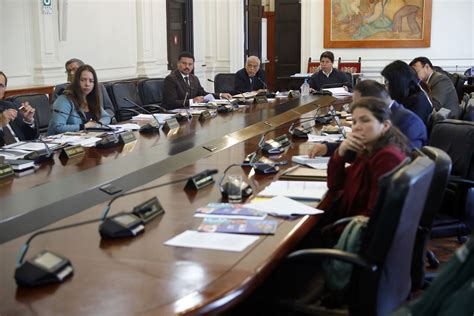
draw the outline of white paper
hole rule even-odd
[[[126,123],[124,124],[120,124],[108,125],[115,129],[119,129],[122,131],[130,131],[139,130],[140,128],[141,127],[137,124],[130,123]]]
[[[296,156],[292,156],[292,161],[301,164],[306,165],[315,169],[321,169],[326,170],[327,168],[330,157],[317,157],[311,158],[310,159],[308,155],[294,155]]]
[[[323,89],[331,92],[333,96],[352,96],[352,93],[348,91],[343,87],[335,87],[337,88],[333,88]]]
[[[241,252],[260,238],[256,236],[223,233],[214,233],[200,232],[188,230],[167,241],[163,244],[170,246],[182,247],[199,248],[228,251]]]
[[[32,142],[27,141],[23,142],[20,142],[11,144],[7,146],[4,146],[4,148],[10,148],[16,150],[38,151],[41,151],[46,149],[46,144],[41,142]],[[54,144],[47,144],[48,148],[51,150],[53,150],[59,147],[58,145]]]
[[[289,198],[282,196],[277,196],[273,198],[268,200],[247,204],[243,205],[246,207],[265,212],[271,215],[281,216],[300,215],[313,215],[323,213],[323,211],[306,205]]]
[[[21,159],[25,157],[29,152],[29,151],[20,150],[12,149],[7,149],[1,148],[0,151],[0,156],[6,157],[4,158],[7,159],[13,159],[11,160]]]
[[[342,136],[341,134],[336,134],[326,135],[324,136],[322,135],[308,134],[308,142],[334,142],[341,141],[343,137]]]
[[[132,120],[153,120],[153,116],[157,118],[160,124],[163,124],[165,121],[166,120],[171,118],[175,116],[175,114],[159,113],[151,115],[152,114],[140,114],[132,117]]]
[[[324,196],[328,190],[326,181],[274,181],[257,195],[260,196],[284,196],[296,199],[315,200],[321,200]]]

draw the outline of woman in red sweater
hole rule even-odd
[[[353,121],[352,126],[352,131],[335,152],[328,163],[328,184],[329,192],[328,196],[329,202],[325,199],[320,207],[334,214],[328,214],[333,221],[343,217],[359,215],[370,215],[376,201],[378,179],[401,163],[407,156],[408,152],[407,139],[390,121],[390,111],[386,104],[380,99],[371,97],[365,97],[356,101],[351,107]],[[334,196],[340,196],[335,202]]]

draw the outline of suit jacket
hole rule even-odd
[[[189,99],[199,96],[204,96],[208,94],[201,85],[199,81],[198,77],[192,74],[189,75],[190,85],[185,82],[179,70],[175,70],[166,77],[164,81],[163,92],[163,108],[169,109],[182,108],[184,101],[186,97],[186,104],[184,105],[189,106]]]
[[[32,127],[23,121],[23,117],[14,103],[6,101],[0,100],[0,113],[8,109],[14,109],[18,111],[18,115],[14,120],[10,122],[10,125],[19,140],[31,140],[36,139],[38,135],[38,131],[36,127]],[[4,146],[3,131],[0,135],[0,146]]]
[[[265,76],[265,72],[260,68],[253,79],[251,84],[250,79],[245,68],[244,68],[237,71],[235,79],[235,83],[234,92],[238,94],[245,92],[255,91],[261,89],[266,89]]]
[[[410,143],[410,148],[420,148],[425,145],[426,145],[428,140],[426,127],[422,120],[414,113],[395,101],[394,100],[390,108],[391,112],[390,118],[394,126],[398,127],[401,132],[407,137]]]
[[[407,109],[412,111],[419,116],[426,125],[428,124],[428,121],[433,110],[431,103],[424,91],[420,91],[411,95],[410,95],[399,103],[403,104]]]
[[[452,111],[448,117],[456,119],[460,116],[461,112],[461,108],[459,106],[459,101],[458,96],[453,83],[447,76],[441,73],[434,71],[427,83],[430,89],[430,96],[433,103],[434,108],[438,111],[442,108],[446,108]]]

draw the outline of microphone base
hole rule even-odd
[[[140,133],[145,134],[159,133],[160,129],[159,127],[150,125],[151,124],[146,124],[142,126],[141,126],[139,130]]]
[[[101,224],[99,228],[99,232],[102,238],[107,239],[111,239],[132,237],[136,236],[144,231],[144,226],[141,219],[135,215],[129,214],[123,214],[109,218],[108,218]]]
[[[253,194],[253,190],[252,188],[247,182],[243,181],[241,185],[242,193],[242,197],[248,197]],[[228,196],[228,183],[224,183],[221,187],[221,193],[224,198],[227,198]]]
[[[279,172],[280,168],[277,166],[272,165],[268,164],[261,164],[259,165],[254,167],[256,173],[259,174],[263,174],[265,175],[270,174],[274,174]]]

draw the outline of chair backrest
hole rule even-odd
[[[450,119],[439,121],[434,123],[430,137],[429,145],[444,150],[450,157],[452,161],[452,169],[451,174],[463,178],[474,180],[474,122],[465,121]]]
[[[357,73],[361,73],[361,57],[359,57],[357,62],[353,61],[349,62],[342,62],[340,56],[338,59],[338,68],[340,71],[347,72],[352,74]]]
[[[35,120],[39,133],[44,133],[46,132],[52,115],[50,102],[48,97],[46,94],[34,93],[28,94],[22,94],[9,97],[10,101],[15,103],[18,108],[22,102],[29,102],[30,105],[35,108]]]
[[[141,106],[142,103],[138,93],[137,85],[136,81],[117,81],[119,82],[112,83],[109,88],[110,94],[111,99],[114,104],[117,121],[122,121],[131,119],[136,114],[131,111],[126,110],[131,109],[137,111],[139,110],[134,105],[129,102],[125,101],[124,98],[127,98]]]
[[[235,94],[235,74],[233,73],[219,73],[215,75],[214,80],[214,92],[217,93],[228,93]]]
[[[308,60],[307,73],[315,73],[319,71],[320,69],[320,61],[312,61],[312,59],[310,56]]]
[[[376,204],[369,221],[365,237],[362,242],[360,255],[380,267],[374,272],[359,268],[353,270],[351,281],[351,288],[349,309],[351,315],[387,315],[406,300],[411,288],[410,279],[412,253],[416,233],[434,171],[434,164],[428,157],[418,157],[412,162],[402,167],[397,171],[381,178],[378,184],[382,189],[383,194],[379,194]]]
[[[154,104],[161,105],[162,103],[163,88],[164,82],[164,78],[154,78],[142,80],[138,82],[138,90],[139,96],[143,104]]]
[[[412,279],[412,290],[421,289],[424,284],[425,274],[425,260],[427,249],[429,239],[430,241],[431,229],[435,216],[439,209],[442,203],[452,166],[451,160],[447,153],[440,149],[434,147],[426,146],[421,149],[421,152],[416,151],[414,155],[425,155],[435,163],[433,178],[430,185],[424,209],[420,220],[415,242],[413,253],[411,277]]]

